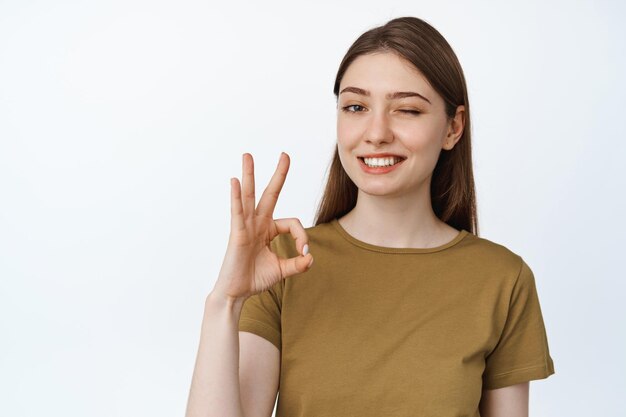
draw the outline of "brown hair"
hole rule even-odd
[[[382,26],[373,28],[364,33],[350,46],[339,67],[336,77],[333,91],[338,100],[340,82],[349,65],[360,55],[382,52],[393,52],[411,63],[420,71],[434,89],[444,99],[446,115],[453,119],[458,105],[465,105],[465,120],[463,133],[456,145],[450,150],[442,149],[431,179],[431,199],[434,213],[440,219],[456,229],[464,229],[477,235],[478,229],[471,151],[471,132],[469,103],[464,74],[455,53],[442,35],[428,23],[416,17],[399,17],[391,20]],[[357,198],[357,187],[344,170],[339,158],[337,145],[335,147],[325,189],[315,216],[314,225],[328,222],[347,213],[355,207]]]

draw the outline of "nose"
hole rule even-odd
[[[389,118],[387,114],[384,111],[372,112],[365,134],[365,141],[377,146],[382,143],[393,141],[394,137]]]

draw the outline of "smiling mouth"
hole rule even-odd
[[[394,156],[393,157],[375,158],[371,158],[357,157],[363,164],[371,168],[383,168],[393,166],[398,164],[406,160],[406,157]]]

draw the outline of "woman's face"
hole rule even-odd
[[[338,151],[341,162],[347,174],[362,192],[374,195],[399,196],[416,190],[430,178],[442,149],[451,149],[460,137],[462,130],[454,130],[445,113],[443,99],[435,92],[417,69],[394,53],[377,53],[359,56],[351,63],[341,80],[338,99],[337,136]],[[360,157],[377,153],[391,154],[405,159],[391,168],[368,168]],[[388,160],[366,160],[370,163],[385,164]]]

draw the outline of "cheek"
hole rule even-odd
[[[441,149],[440,138],[440,132],[437,126],[433,123],[425,123],[418,126],[411,126],[404,130],[401,137],[406,138],[403,141],[404,145],[412,152],[428,158],[432,155],[437,155]]]
[[[422,155],[430,154],[433,147],[434,139],[430,138],[423,135],[415,135],[407,137],[410,138],[403,141],[404,145],[408,148],[411,153]]]
[[[355,133],[356,129],[347,122],[342,120],[341,118],[338,118],[337,123],[337,137],[343,139],[341,140],[345,140],[350,139],[350,137],[355,135]]]
[[[352,149],[358,146],[360,136],[357,129],[356,129],[348,123],[342,122],[337,122],[337,142],[339,147],[339,151],[349,152]]]
[[[354,174],[359,168],[358,165],[358,160],[354,156],[355,148],[356,150],[359,141],[351,141],[340,135],[337,140],[338,157],[342,166],[348,177],[355,181]]]
[[[351,154],[350,151],[350,146],[346,144],[345,140],[343,140],[340,136],[337,141],[338,154],[341,164],[347,172],[350,168],[346,167],[347,159],[348,157],[349,159]]]

